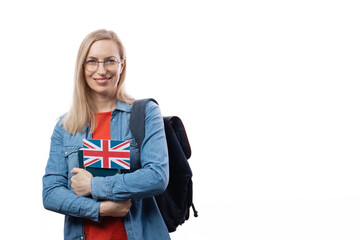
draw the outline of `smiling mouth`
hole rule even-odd
[[[94,78],[95,81],[100,84],[104,84],[110,81],[111,80],[111,76],[110,78]]]

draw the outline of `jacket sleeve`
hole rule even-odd
[[[71,216],[88,218],[94,221],[100,221],[99,210],[100,202],[90,198],[82,197],[77,196],[73,191],[68,189],[68,165],[63,152],[63,139],[65,131],[59,124],[61,120],[59,120],[54,129],[51,139],[50,153],[43,179],[43,204],[46,209]]]
[[[103,178],[104,177],[95,177],[91,179],[92,197],[95,199],[109,199],[115,201],[124,201],[128,199],[139,199],[159,195],[166,189],[169,179],[168,153],[165,133],[163,119],[158,105],[152,102],[149,102],[146,107],[145,120],[145,137],[141,147],[141,168],[131,173],[119,174]]]

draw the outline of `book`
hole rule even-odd
[[[130,141],[107,140],[97,139],[83,139],[83,148],[78,152],[79,166],[80,168],[84,168],[88,171],[94,176],[111,176],[120,173],[121,169],[130,170]]]

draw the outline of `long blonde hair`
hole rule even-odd
[[[125,60],[126,56],[125,49],[121,41],[115,32],[103,29],[100,29],[87,35],[81,44],[78,52],[75,69],[74,80],[74,89],[72,106],[60,124],[63,124],[65,130],[73,135],[85,129],[85,127],[90,126],[92,133],[95,129],[95,117],[96,109],[93,96],[92,91],[86,82],[84,75],[84,69],[83,65],[90,48],[95,41],[104,40],[113,40],[118,46],[120,58],[124,64],[117,87],[116,98],[121,101],[133,105],[134,99],[126,93],[124,84],[126,73],[126,62]]]

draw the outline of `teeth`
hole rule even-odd
[[[94,79],[99,82],[104,82],[110,80],[110,78],[108,79]]]

